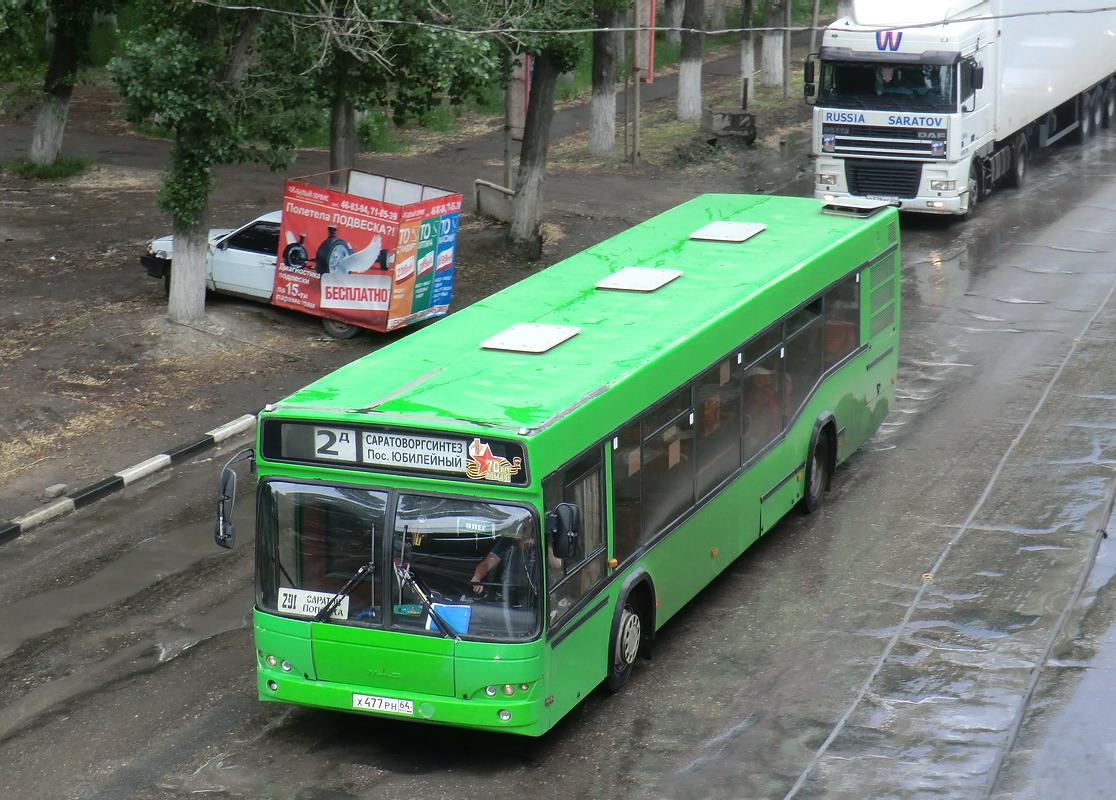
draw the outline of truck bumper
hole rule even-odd
[[[917,190],[913,196],[903,197],[886,194],[855,194],[850,191],[846,175],[846,159],[836,159],[822,156],[815,159],[815,172],[814,197],[827,202],[852,197],[867,197],[886,201],[895,204],[901,210],[921,213],[955,215],[968,213],[970,205],[968,191],[967,168],[963,171],[958,164],[928,164],[923,167]],[[951,180],[956,188],[949,191],[931,190],[931,181],[942,181]]]

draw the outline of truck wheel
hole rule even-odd
[[[347,323],[323,317],[322,324],[325,331],[328,335],[336,339],[350,339],[359,335],[364,330],[361,327]]]
[[[1082,103],[1081,114],[1076,139],[1078,144],[1083,144],[1092,137],[1094,132],[1093,125],[1093,105],[1088,98],[1082,98]]]
[[[1016,138],[1013,144],[1013,151],[1011,167],[1006,177],[1006,185],[1013,188],[1020,188],[1024,185],[1028,166],[1029,154],[1029,147],[1026,135],[1021,133]]]
[[[1104,110],[1102,126],[1106,128],[1113,127],[1116,123],[1116,80],[1109,80],[1105,87],[1102,105]]]
[[[974,213],[983,196],[983,184],[981,168],[978,162],[974,159],[971,165],[968,181],[968,209],[964,216],[968,216]]]

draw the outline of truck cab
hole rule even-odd
[[[973,21],[961,24],[927,25],[925,9],[911,9],[908,19],[897,19],[894,3],[886,14],[887,24],[919,25],[923,27],[880,28],[885,12],[871,13],[858,4],[857,16],[840,19],[826,30],[820,49],[807,72],[807,94],[815,95],[813,149],[816,159],[814,196],[829,203],[849,195],[887,200],[904,209],[935,213],[966,213],[980,189],[978,176],[970,182],[971,155],[991,147],[990,92],[983,89],[984,66],[994,55],[990,46],[995,34],[987,22]]]

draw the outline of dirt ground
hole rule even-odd
[[[162,282],[148,278],[137,260],[147,241],[170,230],[169,219],[155,208],[154,197],[170,149],[167,142],[131,135],[120,117],[118,99],[104,86],[79,86],[71,110],[63,154],[92,158],[95,168],[71,181],[31,182],[0,173],[0,253],[5,270],[0,293],[0,522],[27,513],[43,503],[47,487],[64,483],[70,492],[208,431],[279,397],[406,332],[335,341],[326,337],[317,318],[236,299],[209,295],[207,324],[191,329],[167,322]],[[573,104],[555,119],[552,159],[546,189],[545,255],[538,264],[513,264],[500,253],[505,227],[470,214],[475,178],[502,182],[502,145],[497,120],[471,120],[471,137],[424,141],[414,156],[361,156],[358,167],[463,192],[466,212],[459,232],[453,308],[460,308],[658,212],[705,191],[771,192],[808,167],[804,160],[786,158],[786,140],[807,130],[809,110],[795,89],[785,102],[779,89],[762,93],[755,107],[760,138],[753,147],[710,147],[696,126],[670,122],[675,100],[669,75],[647,89],[644,164],[638,168],[623,160],[622,145],[614,159],[590,159],[585,148],[586,109]],[[279,176],[255,165],[221,169],[211,208],[211,225],[232,227],[279,206],[284,179],[326,170],[327,154],[305,150],[291,169]],[[730,105],[739,90],[730,56],[707,70],[705,105]],[[0,161],[25,156],[31,140],[30,121],[0,117]]]

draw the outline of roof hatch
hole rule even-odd
[[[480,344],[483,349],[533,353],[541,353],[546,352],[579,333],[580,327],[531,323],[518,323],[485,340]]]
[[[638,292],[653,292],[682,275],[681,270],[671,269],[636,267],[626,267],[599,281],[595,284],[596,288],[601,289]]]
[[[766,225],[762,223],[755,223],[728,221],[714,221],[691,233],[689,239],[738,243],[745,241],[766,229]]]

